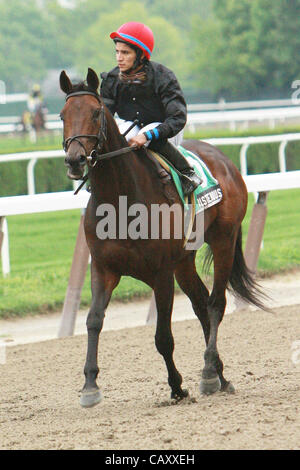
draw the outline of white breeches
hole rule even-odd
[[[139,134],[141,134],[149,130],[151,130],[155,128],[160,124],[162,123],[159,122],[155,122],[149,124],[142,128],[136,125],[129,132],[125,137],[128,142],[132,137],[133,137]],[[127,121],[119,119],[118,119],[117,123],[119,128],[120,133],[122,134],[133,124],[131,121]],[[176,146],[180,145],[183,139],[183,135],[184,131],[182,130],[176,135],[168,140]],[[150,141],[148,141],[145,145],[145,146],[149,146]]]

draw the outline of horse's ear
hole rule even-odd
[[[97,90],[99,86],[99,79],[96,73],[93,69],[89,68],[88,67],[88,72],[86,80],[87,80],[87,84],[94,90],[97,91]]]
[[[63,70],[60,75],[60,87],[63,92],[67,94],[68,94],[71,92],[72,88],[72,84],[69,78],[64,70]]]

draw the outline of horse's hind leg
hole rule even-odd
[[[205,362],[205,366],[202,373],[202,379],[200,385],[200,391],[204,394],[209,394],[213,393],[219,389],[232,393],[234,392],[234,388],[230,382],[219,380],[223,370],[223,364],[219,356],[217,348],[217,339],[218,329],[224,315],[226,304],[226,298],[225,293],[232,268],[234,256],[235,242],[236,237],[232,234],[225,234],[223,229],[223,239],[217,237],[210,241],[210,246],[213,252],[214,264],[214,279],[213,288],[207,304],[208,313],[210,328],[207,346],[204,356]]]
[[[202,326],[206,344],[208,344],[210,333],[210,324],[207,307],[208,304],[209,294],[208,290],[200,278],[196,270],[194,259],[194,256],[187,259],[177,267],[175,273],[176,279],[180,287],[189,298],[192,304],[193,309]],[[229,382],[223,377],[223,364],[220,358],[218,358],[217,367],[217,371],[221,385],[221,390],[225,390],[229,391]],[[217,380],[216,389],[220,388]]]
[[[92,260],[91,272],[92,304],[87,318],[88,346],[85,367],[84,366],[85,384],[81,393],[80,402],[81,406],[86,407],[92,407],[101,401],[101,394],[96,382],[97,377],[99,370],[97,360],[99,335],[102,329],[105,314],[105,310],[109,302],[113,290],[118,284],[120,277],[111,273],[103,272],[97,269]]]
[[[156,279],[154,290],[157,312],[157,322],[155,338],[155,343],[158,351],[164,358],[168,372],[168,382],[171,388],[171,398],[179,400],[189,395],[188,392],[181,388],[182,378],[175,366],[173,358],[174,345],[174,341],[171,328],[171,318],[173,305],[174,291],[174,279],[172,271],[166,273],[162,272]]]

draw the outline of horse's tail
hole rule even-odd
[[[233,264],[231,273],[229,279],[229,284],[228,288],[234,295],[236,297],[263,310],[270,312],[269,308],[265,306],[265,301],[270,298],[263,292],[261,287],[254,278],[253,274],[246,265],[242,249],[242,230],[240,226],[236,242]],[[213,259],[211,250],[205,255],[205,265],[207,269]]]

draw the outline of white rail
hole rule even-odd
[[[288,142],[300,140],[300,133],[289,133],[291,134],[286,134],[263,136],[244,137],[224,138],[213,138],[205,140],[204,141],[216,146],[241,145],[240,154],[240,171],[243,176],[247,175],[247,152],[250,145],[253,144],[279,143],[278,155],[280,172],[286,172],[286,147]]]
[[[298,99],[280,99],[278,100],[260,100],[248,101],[232,102],[228,102],[221,100],[217,103],[190,104],[187,106],[188,110],[193,112],[198,111],[224,110],[241,109],[248,109],[255,108],[259,109],[263,108],[288,107],[295,106],[299,106],[300,103]]]
[[[191,132],[195,132],[197,126],[205,125],[229,123],[232,130],[235,130],[237,122],[243,122],[247,124],[250,122],[259,122],[257,123],[268,121],[271,128],[274,128],[277,120],[282,123],[287,120],[298,121],[300,117],[300,106],[296,106],[292,107],[285,107],[266,109],[256,109],[219,111],[188,113],[187,122],[187,129]]]
[[[64,150],[50,150],[48,151],[25,152],[21,153],[7,154],[0,155],[0,163],[22,161],[28,161],[27,168],[27,189],[29,195],[35,194],[35,188],[34,169],[38,159],[53,158],[61,158],[65,156]]]
[[[18,196],[0,197],[0,234],[3,238],[2,249],[1,247],[2,270],[4,276],[7,276],[10,272],[9,239],[6,217],[12,215],[28,214],[46,212],[86,208],[90,195],[87,191],[82,190],[75,196],[73,191],[64,191],[60,192]]]
[[[253,109],[235,109],[241,107],[243,108],[242,103],[228,103],[224,107],[216,105],[188,105],[187,128],[190,132],[195,132],[197,127],[201,126],[217,124],[228,124],[233,131],[239,121],[247,125],[251,122],[255,122],[259,123],[268,121],[270,128],[274,128],[277,121],[283,123],[288,120],[295,122],[300,120],[300,107],[297,101],[297,105],[290,102],[290,106],[284,106],[284,102],[280,107],[269,108],[265,107]],[[0,117],[0,133],[7,133],[21,130],[20,117]],[[46,121],[46,128],[50,130],[58,129],[62,129],[62,122],[57,119],[57,115],[50,115]],[[250,103],[247,108],[251,108]]]
[[[278,155],[280,172],[286,172],[286,147],[288,142],[300,140],[300,133],[290,133],[292,134],[287,134],[263,136],[244,137],[222,138],[217,138],[205,139],[204,141],[216,146],[238,145],[241,146],[240,153],[240,170],[243,176],[247,175],[247,152],[251,144],[279,143]],[[0,155],[0,163],[28,160],[27,171],[27,186],[28,194],[35,194],[35,186],[34,171],[37,160],[48,158],[61,158],[65,156],[64,150],[52,150],[48,151],[27,152],[23,153],[7,154]]]

